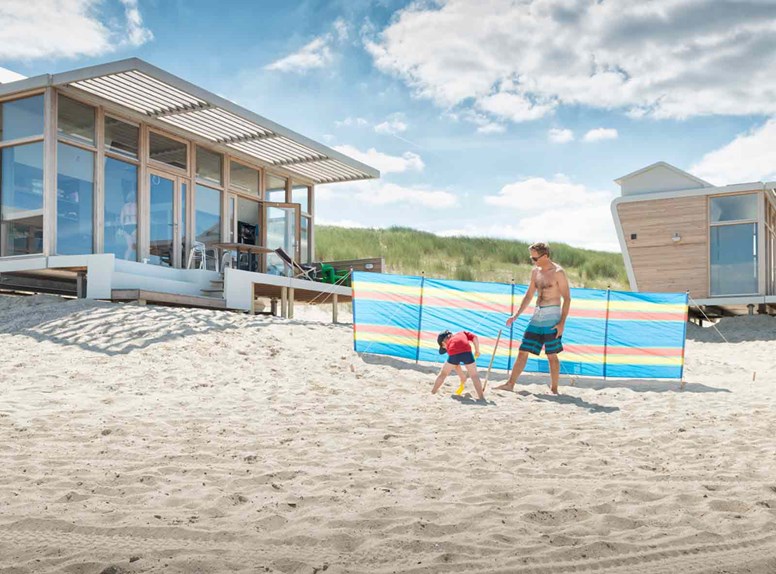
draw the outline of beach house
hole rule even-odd
[[[89,298],[120,300],[134,299],[248,310],[256,296],[315,298],[323,289],[347,299],[350,289],[299,279],[299,265],[311,262],[315,255],[315,185],[378,178],[380,172],[355,160],[141,60],[130,59],[59,73],[0,83],[0,288],[78,293]]]
[[[776,182],[756,182],[717,186],[664,162],[659,162],[614,180],[620,185],[621,195],[612,202],[611,208],[631,288],[635,291],[689,291],[695,309],[714,315],[748,312],[776,313]]]

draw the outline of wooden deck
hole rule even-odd
[[[111,295],[111,300],[117,302],[122,302],[135,301],[144,304],[152,304],[217,309],[226,309],[226,301],[222,298],[174,294],[143,290],[129,289],[127,290],[112,290]]]

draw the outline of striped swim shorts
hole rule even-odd
[[[546,354],[555,354],[560,353],[563,349],[561,338],[557,336],[557,331],[554,327],[560,322],[561,316],[561,308],[558,304],[551,306],[541,306],[536,308],[534,314],[529,323],[524,334],[520,348],[521,351],[526,351],[535,355],[539,355],[543,346]]]

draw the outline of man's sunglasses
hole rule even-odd
[[[540,259],[545,256],[544,254],[537,257],[531,256],[530,258],[533,262],[537,262]]]

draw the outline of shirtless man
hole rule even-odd
[[[571,299],[567,277],[563,268],[550,259],[549,245],[543,243],[535,243],[529,247],[531,259],[535,265],[532,270],[528,289],[517,312],[506,321],[506,325],[510,326],[530,304],[536,291],[538,295],[535,311],[524,334],[517,360],[506,383],[495,388],[512,391],[527,362],[529,352],[538,356],[544,346],[550,369],[552,393],[558,394],[558,385],[560,366],[558,355],[563,349],[561,339],[570,307]]]

